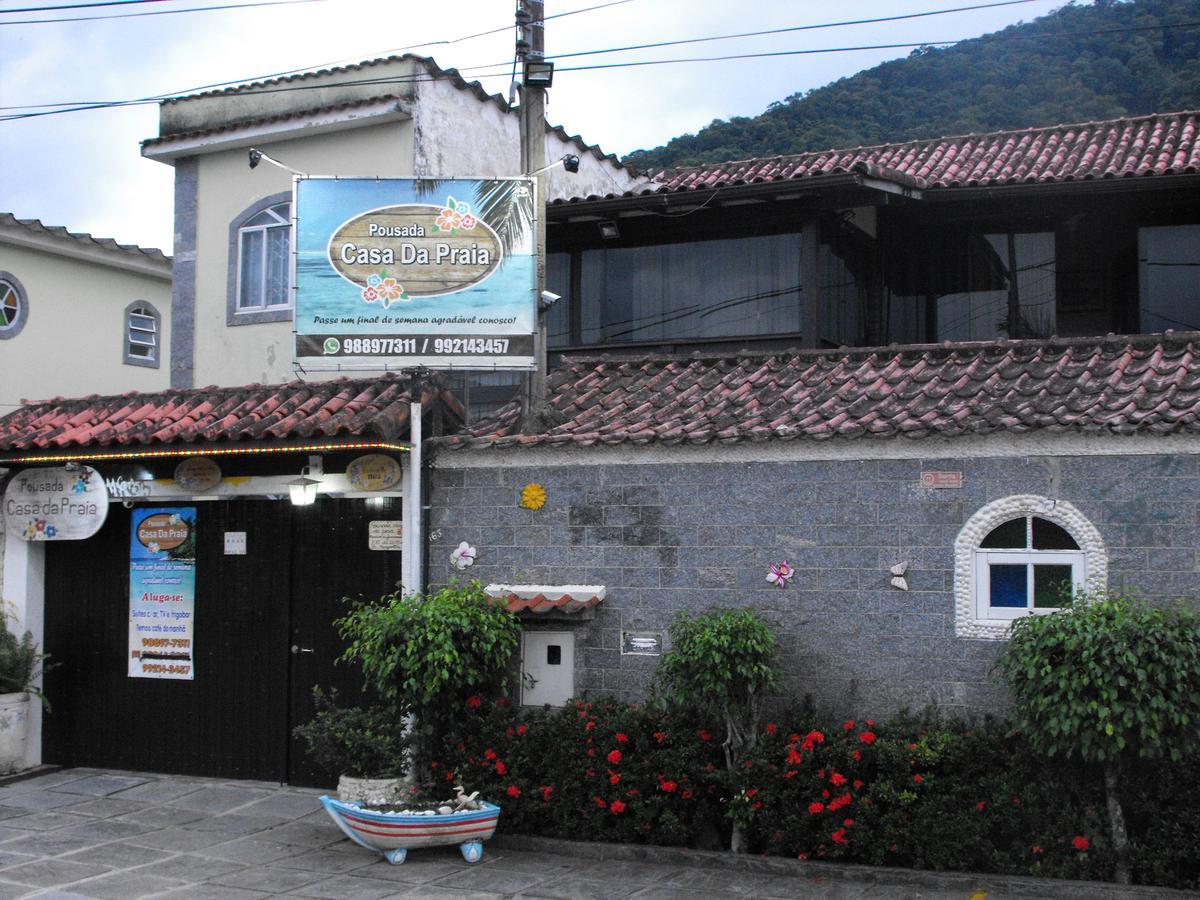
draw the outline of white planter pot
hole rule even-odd
[[[341,801],[373,806],[381,806],[395,803],[401,796],[402,779],[396,778],[368,779],[341,775],[338,784],[338,796]]]
[[[30,696],[27,692],[0,694],[0,774],[9,774],[25,768],[25,760],[28,726]]]

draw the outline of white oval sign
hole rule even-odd
[[[449,196],[443,206],[409,204],[373,209],[344,222],[328,241],[328,260],[337,273],[360,289],[365,303],[379,303],[385,309],[413,298],[451,294],[481,282],[496,272],[503,255],[501,239],[487,223],[475,217],[468,204]]]
[[[108,512],[109,500],[105,481],[94,468],[82,466],[69,470],[65,468],[26,469],[13,476],[4,492],[3,513],[7,529],[25,541],[83,540],[97,533],[104,524]]]

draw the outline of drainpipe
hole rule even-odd
[[[422,430],[422,398],[424,387],[422,372],[418,371],[411,376],[410,387],[410,437],[411,449],[409,459],[410,464],[409,493],[407,500],[407,520],[404,524],[408,557],[406,587],[408,593],[421,592],[424,588],[423,542],[424,538],[423,515]]]

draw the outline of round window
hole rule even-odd
[[[28,303],[24,290],[18,281],[6,273],[0,273],[0,339],[6,339],[14,337],[20,332],[24,325],[28,314]]]

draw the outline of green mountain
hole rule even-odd
[[[882,64],[817,89],[791,95],[757,116],[714,121],[695,134],[682,135],[657,148],[631,152],[624,161],[642,170],[905,140],[1200,108],[1200,0],[1099,0],[1093,5],[1068,5],[1046,16],[946,48],[920,48],[904,58]]]

